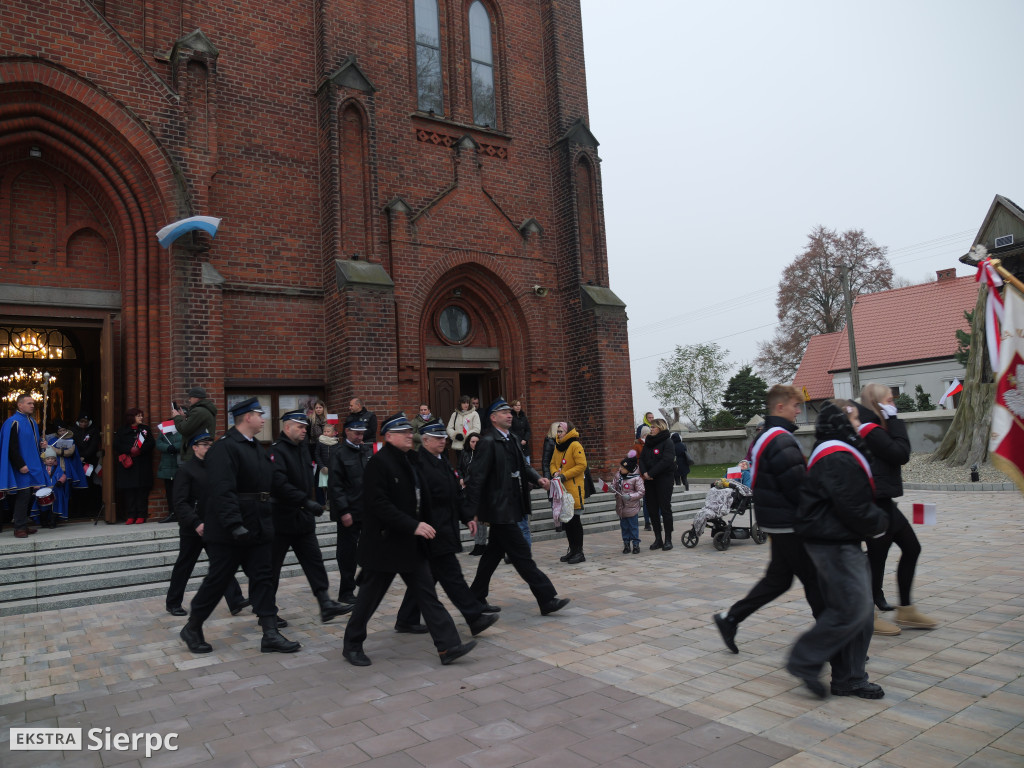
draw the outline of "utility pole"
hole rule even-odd
[[[849,267],[845,265],[842,268],[842,281],[845,297],[846,322],[848,334],[848,340],[851,368],[850,376],[852,393],[851,399],[859,396],[860,390],[859,373],[856,352],[852,310],[853,302]]]

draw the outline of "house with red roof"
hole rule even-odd
[[[895,394],[906,393],[913,397],[919,384],[936,404],[954,378],[964,379],[965,369],[954,358],[957,347],[955,330],[970,330],[963,312],[974,309],[979,288],[973,276],[957,277],[954,269],[938,270],[936,281],[897,289],[858,296],[853,306],[853,323],[860,383],[878,382],[890,386]],[[793,383],[799,389],[804,389],[811,407],[825,399],[855,397],[860,394],[851,392],[851,371],[848,334],[845,330],[811,337]]]

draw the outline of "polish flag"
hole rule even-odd
[[[86,477],[88,477],[92,475],[95,469],[94,465],[89,464],[87,463],[83,463],[83,466]]]
[[[996,391],[992,414],[989,448],[992,463],[1000,470],[1011,478],[1020,490],[1024,493],[1024,296],[1013,285],[1006,285],[1003,296],[1004,316],[1000,349],[1000,363],[996,378]]]
[[[955,377],[950,386],[939,401],[939,406],[944,405],[946,400],[963,391],[963,384]]]
[[[326,423],[335,425],[339,424],[339,414],[326,414]]]
[[[742,476],[742,470],[738,465],[733,467],[728,467],[726,475],[727,479],[734,479],[739,480]]]
[[[145,439],[145,431],[140,431],[138,435],[135,443],[135,447],[141,449],[143,447]]]
[[[912,506],[912,522],[916,525],[935,525],[937,515],[935,503],[914,503]]]
[[[177,432],[173,419],[159,423],[159,427],[162,433],[166,435],[169,434],[173,434]]]

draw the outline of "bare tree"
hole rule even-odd
[[[844,296],[840,272],[843,265],[850,269],[853,296],[892,288],[893,270],[886,257],[887,249],[868,238],[862,230],[849,230],[840,234],[819,224],[809,235],[806,249],[788,266],[779,282],[776,303],[779,325],[772,339],[760,343],[754,363],[759,373],[770,382],[790,381],[799,366],[808,340],[812,335],[837,331],[845,327]]]

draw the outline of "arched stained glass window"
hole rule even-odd
[[[416,54],[418,101],[418,110],[443,114],[443,85],[441,59],[440,30],[437,0],[415,0]]]
[[[496,109],[494,79],[494,64],[492,48],[492,32],[489,14],[483,4],[478,0],[470,6],[469,17],[470,50],[472,77],[472,94],[474,123],[481,126],[496,127]]]

